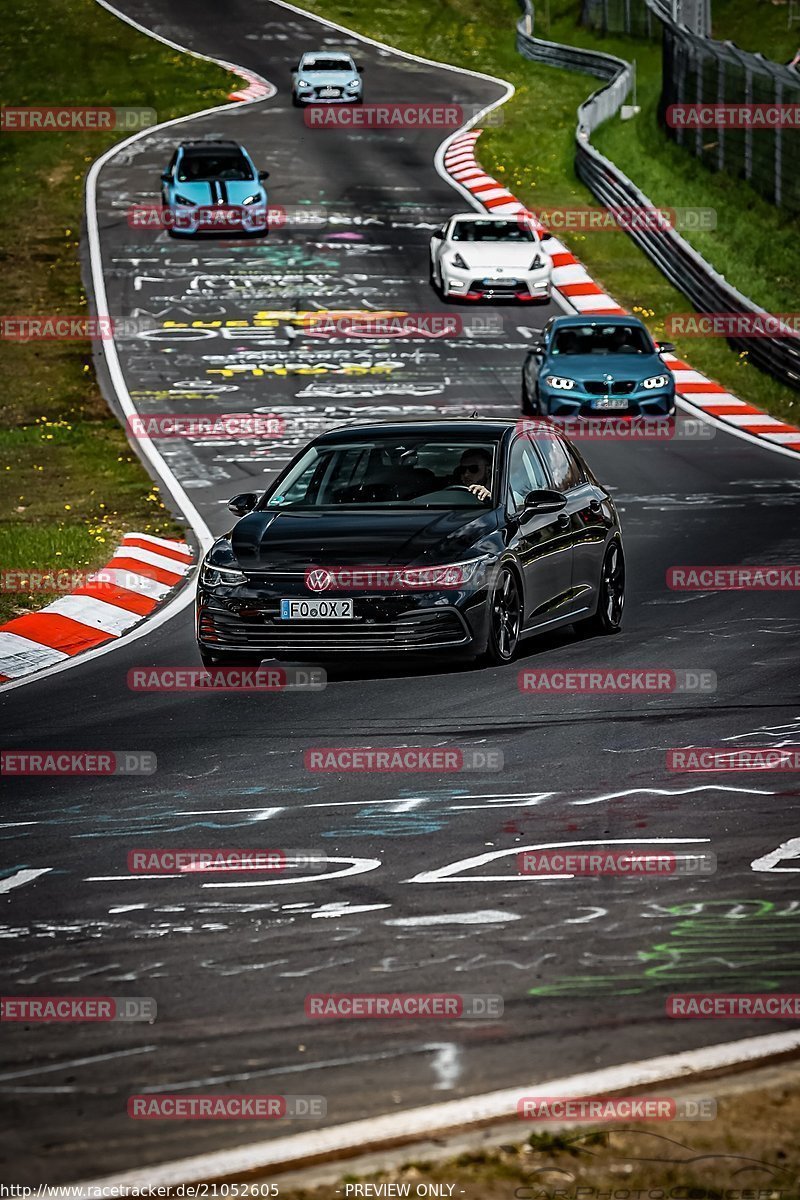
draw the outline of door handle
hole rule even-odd
[[[561,512],[558,516],[558,524],[560,528],[565,529],[569,527],[571,523],[570,518],[567,514]]]

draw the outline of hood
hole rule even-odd
[[[615,380],[631,380],[639,382],[649,377],[660,374],[670,374],[669,368],[657,354],[647,355],[630,354],[596,355],[568,355],[558,354],[550,357],[545,364],[548,373],[559,373],[579,381],[603,379],[608,374]]]
[[[302,79],[316,86],[330,86],[343,87],[353,81],[360,80],[360,76],[349,68],[338,70],[304,70],[297,73],[298,79]]]
[[[478,556],[484,539],[497,528],[497,513],[481,509],[448,510],[402,509],[381,512],[347,507],[347,510],[305,512],[284,510],[249,513],[237,523],[230,536],[233,553],[242,569],[304,569],[309,566],[398,566],[443,564]]]
[[[524,243],[504,242],[454,242],[449,245],[453,253],[458,252],[470,268],[510,267],[520,271],[527,271],[538,252],[544,265],[548,262],[548,256],[540,244],[528,242]]]
[[[176,182],[174,186],[175,192],[198,205],[205,206],[215,206],[220,199],[223,204],[241,205],[248,196],[257,195],[263,203],[265,192],[259,181],[252,179],[244,181],[218,181],[213,183],[206,181]]]

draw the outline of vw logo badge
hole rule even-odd
[[[327,570],[323,569],[315,569],[308,573],[306,579],[306,584],[311,590],[319,592],[327,589],[332,585],[333,581],[331,573]]]

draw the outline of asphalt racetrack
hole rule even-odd
[[[4,1176],[20,1183],[70,1181],[314,1127],[308,1120],[134,1122],[125,1113],[129,1095],[201,1092],[323,1095],[329,1124],[791,1027],[786,1021],[668,1019],[664,999],[671,991],[791,992],[798,984],[798,876],[758,862],[799,834],[797,776],[781,771],[695,775],[666,769],[669,747],[800,745],[796,650],[800,626],[796,592],[691,593],[666,588],[671,565],[800,562],[800,463],[717,429],[714,437],[583,445],[591,466],[612,489],[621,514],[628,566],[627,616],[621,636],[582,641],[571,631],[526,643],[516,665],[495,669],[367,661],[332,669],[326,690],[301,693],[139,693],[127,687],[132,667],[198,666],[190,608],[126,647],[0,695],[7,747],[154,751],[159,769],[147,777],[20,778],[6,783],[5,872],[44,871],[4,896],[4,982],[11,993],[154,996],[156,1022],[7,1026],[2,1092]],[[124,378],[140,413],[279,413],[286,433],[262,443],[166,440],[158,447],[214,534],[229,528],[228,497],[263,485],[314,433],[347,420],[518,413],[520,364],[532,334],[557,307],[448,308],[428,286],[429,231],[450,213],[470,206],[433,167],[442,131],[310,130],[289,100],[290,65],[307,49],[347,43],[363,66],[367,100],[445,101],[480,107],[504,94],[499,85],[362,44],[268,0],[193,0],[125,0],[128,15],[181,44],[243,65],[278,85],[273,99],[192,120],[143,138],[102,168],[98,193],[102,258],[112,313],[152,319],[152,333],[118,340]],[[276,227],[266,239],[179,239],[128,225],[129,206],[158,202],[158,178],[178,138],[213,135],[239,139],[269,174],[270,204],[323,212],[317,225]],[[616,841],[716,854],[715,874],[661,878],[533,879],[517,874],[514,851],[548,844],[604,845]],[[324,874],[131,877],[126,856],[136,846],[309,849],[327,858]],[[501,1019],[314,1021],[304,1016],[307,993],[432,992],[501,995]],[[715,671],[717,691],[644,696],[524,694],[517,685],[520,669],[547,666]],[[502,751],[503,770],[429,774],[315,773],[303,765],[309,747],[401,745]],[[319,337],[299,313],[360,309],[492,316],[497,330],[480,336],[357,342]]]

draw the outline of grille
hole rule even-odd
[[[203,609],[199,622],[200,640],[211,648],[276,651],[397,651],[465,645],[470,641],[469,632],[458,613],[451,609],[434,610],[401,616],[393,620],[357,620],[352,623],[317,621],[305,623],[277,622],[269,611],[244,617],[215,606]]]
[[[471,281],[468,291],[475,293],[486,294],[515,296],[519,292],[528,290],[525,284],[518,282],[510,282],[506,280],[500,280],[494,281],[490,284],[485,284],[482,278]]]
[[[584,385],[585,389],[589,394],[596,395],[624,395],[632,393],[635,389],[636,385],[636,381],[613,381],[609,384],[601,380],[589,380]]]

